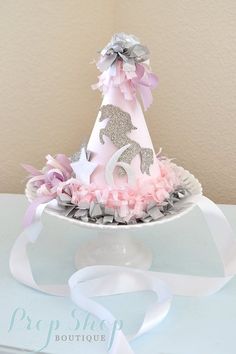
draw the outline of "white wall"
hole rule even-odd
[[[153,69],[158,75],[160,79],[159,89],[154,92],[154,103],[146,115],[151,134],[157,150],[161,146],[170,157],[177,157],[177,162],[189,169],[202,181],[206,194],[218,202],[227,203],[236,203],[236,35],[235,27],[236,19],[236,2],[232,0],[125,0],[118,1],[98,0],[58,0],[54,1],[9,0],[0,2],[0,83],[1,161],[2,173],[0,177],[1,192],[21,192],[24,186],[21,182],[25,174],[19,165],[22,161],[32,163],[39,167],[43,162],[43,157],[48,153],[64,152],[69,154],[76,150],[85,137],[89,135],[100,104],[100,96],[98,92],[91,92],[90,85],[96,81],[97,71],[94,65],[88,64],[96,55],[96,50],[105,45],[114,31],[126,31],[136,34],[152,51],[151,61]]]

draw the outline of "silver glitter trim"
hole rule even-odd
[[[109,104],[101,107],[100,112],[101,110],[100,122],[108,118],[109,119],[105,127],[100,130],[99,136],[101,144],[105,144],[103,137],[104,135],[108,137],[115,146],[119,149],[126,145],[130,145],[122,154],[119,159],[120,162],[124,162],[130,164],[136,155],[140,154],[141,162],[140,166],[141,172],[150,175],[150,167],[154,161],[154,154],[151,148],[143,148],[135,141],[129,138],[127,135],[129,133],[133,130],[137,129],[132,123],[130,114],[122,110],[119,107]],[[125,169],[119,169],[119,173],[123,174]]]
[[[72,162],[76,162],[76,161],[80,160],[81,152],[83,148],[85,149],[87,160],[90,161],[91,159],[92,152],[91,154],[91,152],[87,150],[87,143],[83,143],[80,148],[80,150],[76,152],[70,157],[70,161]]]

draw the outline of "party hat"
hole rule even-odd
[[[27,224],[31,220],[38,205],[56,199],[60,206],[66,209],[65,215],[84,222],[121,224],[131,224],[156,220],[172,212],[173,205],[186,195],[187,189],[171,161],[160,155],[156,156],[152,142],[143,113],[152,103],[152,90],[157,84],[157,78],[151,71],[149,60],[149,51],[147,47],[142,45],[135,36],[119,33],[114,35],[106,47],[101,51],[97,66],[101,73],[97,84],[93,85],[93,89],[99,89],[104,96],[88,143],[70,159],[60,154],[54,157],[48,154],[46,166],[39,171],[30,166],[25,167],[30,173],[30,179],[27,184],[26,194],[33,203],[27,214]]]
[[[159,177],[160,173],[160,169],[155,154],[152,142],[145,120],[142,108],[138,100],[138,94],[142,101],[145,110],[152,103],[152,97],[151,90],[157,85],[157,77],[152,73],[148,62],[149,58],[149,51],[145,46],[141,45],[138,39],[132,35],[127,35],[122,32],[113,36],[110,43],[101,51],[101,55],[97,65],[102,72],[98,83],[92,87],[97,88],[102,91],[104,97],[87,146],[88,150],[92,153],[91,158],[91,162],[97,163],[97,168],[91,176],[91,181],[101,188],[108,185],[117,186],[121,186],[127,184],[134,186],[138,183],[144,183],[151,179]]]

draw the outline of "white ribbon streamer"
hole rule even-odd
[[[156,295],[157,299],[146,312],[142,323],[138,331],[128,338],[124,334],[121,330],[117,331],[115,338],[112,345],[109,349],[109,354],[134,354],[129,342],[131,340],[150,330],[164,319],[168,313],[171,303],[172,294],[187,296],[203,296],[212,294],[220,290],[236,273],[236,239],[230,225],[221,210],[210,200],[203,196],[198,195],[189,198],[189,202],[198,205],[205,219],[223,265],[224,276],[220,277],[211,277],[158,272],[146,271],[125,267],[111,266],[107,265],[86,267],[74,273],[70,278],[67,285],[40,285],[35,281],[27,253],[27,247],[29,243],[34,243],[37,239],[42,229],[41,216],[45,207],[55,201],[39,206],[37,210],[37,214],[32,225],[25,229],[16,240],[11,251],[9,264],[12,275],[19,281],[24,284],[37,290],[50,294],[60,296],[66,296],[70,295],[75,304],[82,309],[91,313],[100,319],[106,321],[108,329],[111,332],[111,325],[115,320],[114,316],[104,307],[90,298],[98,296],[107,296],[117,294],[148,290],[153,291]]]

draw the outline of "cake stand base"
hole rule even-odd
[[[195,207],[195,203],[191,200],[193,196],[202,195],[202,187],[198,180],[190,173],[181,167],[171,163],[173,169],[186,190],[189,192],[189,197],[177,202],[175,208],[175,212],[170,215],[148,223],[141,223],[130,225],[121,225],[117,226],[108,224],[104,225],[85,222],[65,216],[65,210],[57,207],[48,206],[45,211],[49,214],[61,219],[68,223],[75,224],[82,229],[90,230],[93,234],[91,240],[87,240],[81,245],[76,253],[75,262],[76,269],[80,269],[87,266],[98,265],[109,265],[133,267],[144,270],[148,270],[152,263],[152,253],[142,242],[137,240],[136,231],[146,233],[151,228],[155,228],[160,224],[166,223],[170,221],[178,218],[186,214]],[[29,190],[26,194],[30,200]]]
[[[144,270],[149,269],[152,263],[152,254],[150,250],[145,247],[142,243],[136,240],[130,235],[123,230],[118,233],[116,227],[116,232],[112,232],[112,230],[104,230],[98,233],[97,237],[93,240],[88,241],[82,244],[78,250],[75,257],[75,265],[77,269],[80,269],[87,266],[98,265],[106,265],[123,266],[132,267]]]

